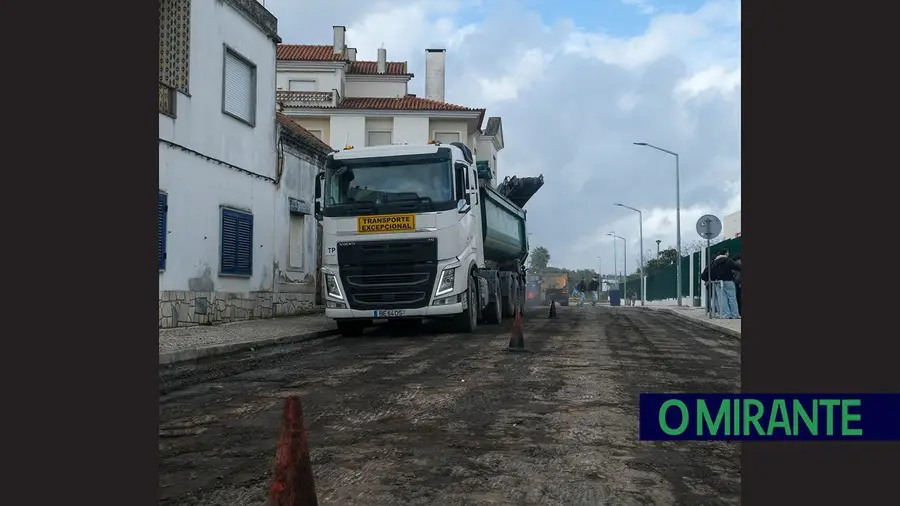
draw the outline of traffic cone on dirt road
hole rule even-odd
[[[550,310],[548,318],[553,319],[557,318],[557,312],[555,302],[555,300],[552,300],[551,303]]]
[[[520,309],[516,314],[512,327],[511,336],[508,348],[509,351],[527,351],[525,347],[523,331],[523,317]]]
[[[269,493],[269,506],[318,506],[314,483],[314,479],[310,461],[307,437],[303,422],[303,416],[299,396],[290,396],[285,401],[281,429],[281,433],[277,449],[273,480]]]

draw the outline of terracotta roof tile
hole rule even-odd
[[[350,68],[348,73],[353,74],[362,74],[373,75],[378,74],[377,69],[377,62],[373,61],[355,61],[350,63]],[[412,76],[412,74],[407,71],[407,62],[387,62],[386,75],[391,75]]]
[[[484,109],[475,109],[433,100],[407,95],[407,96],[392,98],[370,97],[352,97],[344,98],[338,107],[341,109],[368,109],[391,110],[411,110],[434,111],[463,111],[480,112]]]
[[[277,59],[285,61],[346,61],[346,55],[334,53],[332,45],[312,45],[278,44],[277,49]],[[350,63],[349,74],[368,74],[373,75],[378,74],[376,61],[355,61]],[[386,74],[412,76],[408,71],[407,62],[387,62]]]
[[[278,44],[277,49],[276,56],[278,60],[303,61],[341,61],[345,59],[344,55],[339,53],[337,54],[333,52],[333,46],[329,45],[306,45]]]
[[[279,124],[296,137],[300,138],[307,144],[324,154],[330,153],[334,151],[330,146],[282,113],[276,112],[276,118]]]

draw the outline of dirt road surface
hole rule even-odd
[[[736,392],[740,389],[739,340],[687,324],[673,316],[634,308],[558,308],[559,319],[549,321],[545,308],[529,309],[524,323],[528,353],[507,353],[510,323],[482,327],[472,335],[442,333],[430,326],[407,336],[380,329],[365,337],[352,339],[336,337],[245,353],[208,362],[160,369],[159,504],[211,506],[263,506],[272,471],[284,397],[299,394],[303,403],[320,505],[374,506],[381,505],[612,505],[739,504],[740,489],[740,446],[732,443],[688,442],[641,442],[637,440],[637,404],[639,392]]]

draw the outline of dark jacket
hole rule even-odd
[[[577,283],[576,288],[578,291],[582,292],[586,290],[585,283],[583,280]]]
[[[733,271],[734,282],[738,285],[741,285],[742,273],[739,269],[738,271]]]
[[[712,263],[711,268],[705,269],[701,274],[701,280],[707,282],[711,276],[712,281],[735,281],[735,273],[741,272],[741,266],[725,255],[720,255],[715,258]]]
[[[597,291],[599,287],[599,281],[595,280],[591,280],[588,285],[588,291]]]

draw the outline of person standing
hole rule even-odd
[[[587,288],[590,293],[591,299],[591,303],[592,307],[596,307],[597,301],[598,301],[599,281],[595,275],[588,284]]]
[[[739,270],[734,272],[734,279],[736,291],[736,301],[738,313],[739,316],[742,316],[741,307],[742,279],[742,271]],[[733,257],[734,263],[739,266],[742,266],[741,255],[739,254]]]
[[[735,273],[741,271],[741,266],[729,257],[729,253],[727,249],[721,249],[713,262],[709,274],[709,278],[714,282],[721,282],[721,290],[717,290],[720,309],[723,318],[730,319],[738,319],[740,318],[737,300],[735,280]]]
[[[585,299],[586,283],[584,277],[576,284],[576,289],[578,292],[578,307],[582,307]]]

